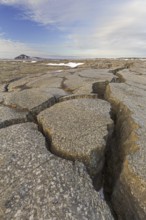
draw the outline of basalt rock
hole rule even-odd
[[[146,62],[138,59],[96,59],[83,61],[84,65],[72,70],[61,67],[50,67],[43,60],[36,63],[15,61],[0,61],[0,172],[0,218],[5,220],[12,219],[16,220],[25,219],[35,220],[60,219],[105,219],[109,220],[113,219],[109,205],[118,220],[146,220],[146,149],[145,145],[146,139]],[[28,123],[32,118],[34,123]]]
[[[146,138],[146,119],[145,115],[146,105],[146,94],[140,89],[124,84],[109,84],[106,90],[105,97],[112,105],[114,115],[116,115],[116,123],[114,137],[114,141],[112,145],[109,149],[107,157],[110,158],[108,162],[108,170],[107,174],[109,183],[109,185],[112,189],[111,195],[111,199],[114,209],[115,209],[119,219],[123,219],[127,220],[131,219],[138,220],[136,219],[144,220],[146,216],[146,163],[145,165],[146,157],[146,150],[145,146]]]
[[[66,220],[71,219],[94,219],[92,220],[103,219],[112,220],[113,218],[101,192],[97,192],[93,187],[92,182],[87,172],[85,167],[82,163],[69,161],[56,157],[49,152],[46,147],[45,139],[41,133],[37,130],[37,126],[32,123],[23,123],[25,124],[15,125],[0,130],[0,192],[1,196],[0,205],[0,218],[4,220],[13,219],[13,220],[28,219],[38,220],[43,219],[57,219],[55,220],[64,219]]]
[[[110,106],[108,102],[102,100],[94,99],[82,98],[84,99],[77,99],[65,101],[57,104],[41,112],[38,116],[38,122],[41,126],[46,136],[51,139],[51,144],[50,148],[52,152],[64,158],[81,161],[86,165],[88,169],[90,174],[94,176],[98,174],[101,174],[104,162],[104,154],[106,143],[108,136],[108,127],[112,126],[112,121],[109,114],[110,110]]]
[[[38,114],[39,112],[52,105],[55,103],[55,99],[53,95],[43,90],[35,88],[31,89],[28,89],[20,91],[9,93],[7,95],[4,100],[4,104],[12,107],[24,110],[27,110],[33,113],[34,114]]]

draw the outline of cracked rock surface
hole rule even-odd
[[[142,66],[139,71],[139,73],[137,68],[135,72],[133,72],[135,65],[136,67],[140,64],[135,64],[132,70],[123,70],[119,72],[124,79],[126,83],[110,83],[107,87],[105,93],[105,98],[112,104],[113,110],[117,118],[115,130],[116,138],[116,142],[113,146],[113,150],[109,151],[112,158],[109,163],[110,174],[113,179],[113,190],[111,198],[115,208],[117,211],[119,218],[124,219],[145,219],[146,215],[146,149],[145,145],[146,141],[146,84],[146,74],[144,74],[144,69],[142,72]],[[117,205],[120,201],[121,206]],[[118,167],[114,166],[118,163]],[[120,163],[117,161],[121,161]]]
[[[108,220],[116,219],[121,220],[146,220],[146,214],[146,140],[146,61],[134,59],[127,60],[119,59],[97,59],[86,61],[82,66],[72,69],[61,67],[50,67],[46,65],[46,61],[41,61],[34,64],[20,62],[0,61],[0,168],[0,219],[5,220],[69,220],[77,220],[84,219],[99,220],[103,219]]]
[[[57,104],[43,111],[39,114],[37,118],[39,123],[43,129],[45,134],[51,139],[51,151],[56,154],[64,158],[67,158],[84,162],[87,166],[91,175],[96,175],[94,174],[100,173],[103,167],[104,159],[104,153],[106,144],[106,140],[108,135],[107,124],[112,125],[112,121],[109,114],[110,106],[108,102],[101,100],[84,98],[82,99],[77,99],[65,101]]]
[[[58,219],[107,219],[111,220],[113,218],[107,205],[104,200],[103,196],[94,189],[90,178],[83,163],[68,161],[57,157],[51,154],[46,148],[45,144],[45,139],[40,132],[38,132],[36,124],[30,123],[23,123],[25,124],[15,125],[0,130],[0,137],[1,135],[0,144],[1,148],[0,157],[0,180],[1,178],[0,187],[1,191],[0,212],[0,217],[5,220],[10,219],[32,219],[36,220]]]
[[[20,123],[27,122],[27,116],[28,112],[24,111],[21,111],[6,107],[7,106],[0,106],[0,128],[1,128],[14,124]]]
[[[8,93],[4,100],[4,104],[9,106],[13,106],[17,108],[24,109],[37,113],[41,111],[44,108],[54,103],[55,103],[54,97],[53,95],[48,93],[43,90],[41,90],[37,88],[31,88],[33,89],[29,89],[23,90],[18,92],[18,91],[10,93]]]

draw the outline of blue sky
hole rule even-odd
[[[43,57],[56,56],[68,56],[91,57],[135,57],[146,57],[146,0],[123,0],[119,1],[115,0],[0,0],[0,58],[12,58],[22,53],[32,56],[39,56]]]

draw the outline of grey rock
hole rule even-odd
[[[10,185],[18,181],[20,177],[25,177],[25,174],[29,172],[34,169],[40,165],[40,163],[44,163],[48,159],[47,154],[48,153],[46,148],[44,147],[45,145],[45,141],[41,133],[37,131],[37,126],[33,123],[22,123],[24,124],[14,125],[6,128],[0,129],[0,155],[1,160],[0,167],[0,173],[1,177],[0,186],[1,194],[3,190],[9,188]],[[39,146],[44,146],[42,147],[42,148]]]
[[[46,92],[47,93],[51,94],[57,99],[61,97],[67,96],[69,94],[62,89],[58,88],[41,88],[41,90]]]
[[[146,141],[146,119],[145,115],[146,109],[146,93],[142,88],[137,88],[131,84],[127,85],[126,83],[115,84],[117,83],[112,83],[107,86],[106,93],[106,98],[113,106],[113,108],[117,115],[116,129],[117,137],[117,145],[113,145],[110,155],[111,159],[110,166],[110,175],[112,180],[116,179],[116,182],[113,183],[112,202],[117,213],[119,218],[128,220],[133,218],[134,220],[141,219],[145,219],[146,215],[146,162],[146,149],[145,145]],[[118,168],[114,165],[118,163]],[[130,83],[130,78],[128,78],[128,79]]]
[[[66,77],[67,78],[64,83],[63,85],[65,90],[71,92],[71,93],[80,95],[85,94],[91,94],[92,92],[92,84],[97,81],[96,79],[88,78],[83,78],[76,75],[73,75]]]
[[[94,175],[101,172],[102,168],[103,168],[105,147],[108,134],[107,125],[112,125],[112,121],[109,114],[110,110],[110,106],[108,102],[102,100],[94,99],[85,99],[80,99],[70,100],[56,104],[50,108],[45,110],[39,114],[37,118],[39,123],[42,127],[46,135],[51,138],[52,145],[51,146],[51,151],[60,156],[64,158],[67,158],[75,160],[77,159],[85,163],[88,168],[91,175]]]
[[[113,74],[108,72],[110,71],[108,70],[98,70],[86,69],[88,70],[83,70],[79,71],[76,73],[72,75],[66,76],[66,79],[64,83],[64,88],[68,91],[70,91],[75,94],[88,94],[92,93],[93,90],[92,89],[93,83],[98,82],[102,81],[101,82],[105,81],[105,80],[110,82],[112,80],[113,76]]]
[[[19,111],[15,109],[9,108],[5,106],[0,106],[0,128],[1,128],[14,124],[25,122],[27,121],[27,116],[28,112],[23,111]]]
[[[80,95],[86,94],[84,95],[89,94],[91,94],[93,91],[92,86],[93,82],[89,82],[91,83],[85,83],[79,88],[73,91],[73,94]]]
[[[134,72],[140,75],[146,75],[146,62],[142,61],[135,61],[135,63],[134,61],[132,65],[131,63],[129,70],[130,68],[130,71]]]
[[[34,80],[29,83],[27,83],[27,86],[30,87],[35,88],[39,88],[43,87],[47,88],[51,87],[52,88],[60,88],[61,86],[62,78],[54,77],[53,77],[49,75],[44,75],[40,77],[38,77],[38,78]]]
[[[0,92],[0,104],[2,104],[6,95],[4,92]]]
[[[8,86],[8,90],[9,92],[16,91],[20,91],[28,87],[27,84],[28,83],[34,80],[36,80],[36,78],[40,76],[40,74],[36,74],[32,76],[30,75],[23,77],[20,79],[16,79],[15,81],[15,79],[11,82],[9,82]]]
[[[10,219],[17,220],[23,219],[40,220],[57,219],[55,220],[64,219],[66,220],[71,219],[94,219],[92,220],[103,219],[112,220],[113,218],[108,207],[100,193],[97,192],[93,187],[92,182],[86,170],[85,166],[81,163],[68,161],[57,157],[51,154],[46,148],[45,143],[45,139],[40,132],[38,132],[36,124],[31,123],[24,123],[26,124],[14,125],[0,130],[0,178],[1,199],[0,204],[0,218],[4,220]]]
[[[85,84],[83,79],[80,77],[76,75],[68,75],[70,76],[66,77],[66,79],[63,85],[66,91],[70,91],[72,92],[77,89],[78,89],[84,85]]]
[[[78,71],[78,75],[84,78],[92,78],[98,80],[107,80],[111,81],[112,77],[113,79],[113,74],[108,71],[110,70],[106,69],[87,69],[83,70],[82,69],[79,73]]]
[[[125,84],[130,86],[129,87],[129,88],[132,87],[134,88],[135,87],[139,89],[141,89],[145,91],[146,91],[146,74],[144,75],[145,74],[140,74],[136,72],[133,72],[127,69],[126,70],[120,71],[119,70],[119,74],[125,79]]]
[[[7,95],[5,98],[4,103],[6,105],[12,106],[17,108],[24,109],[31,111],[33,113],[37,114],[41,111],[47,107],[48,107],[54,104],[55,103],[55,99],[53,95],[44,91],[40,89],[36,89],[35,88],[31,89],[26,89],[26,90],[9,93]]]
[[[6,92],[5,91],[6,84],[0,84],[0,93],[2,92]]]
[[[34,74],[33,76],[29,75],[25,77],[18,80],[12,81],[14,82],[9,83],[8,88],[8,90],[9,92],[14,91],[20,91],[29,88],[43,88],[41,87],[48,88],[60,88],[62,80],[61,75],[60,78],[56,76],[55,72],[49,72],[45,74]]]

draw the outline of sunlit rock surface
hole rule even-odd
[[[40,60],[36,62],[23,62],[15,60],[9,61],[0,61],[0,185],[1,195],[0,208],[0,219],[29,219],[33,220],[64,219],[105,219],[136,220],[146,220],[146,149],[145,145],[146,141],[146,64],[145,60],[129,59],[93,59],[95,60],[69,61],[83,64],[73,69],[68,66],[48,66],[49,60]],[[51,62],[60,64],[59,60]],[[67,61],[60,62],[69,63]]]

